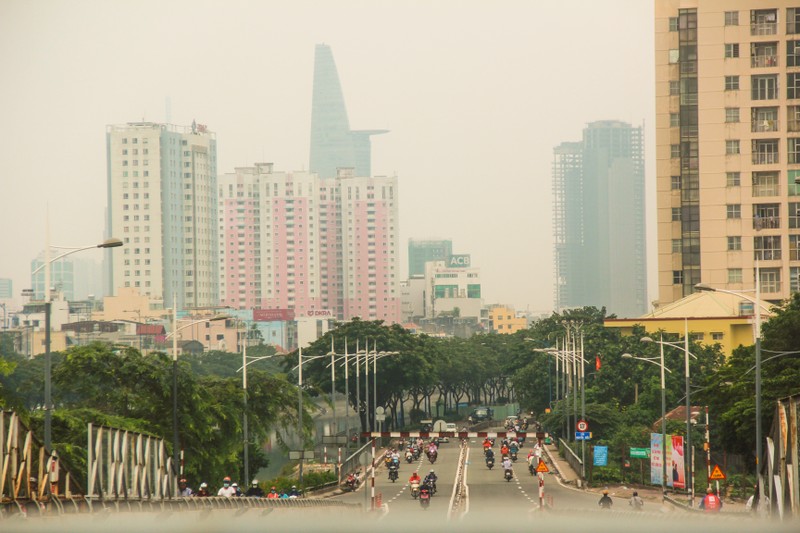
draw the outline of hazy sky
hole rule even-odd
[[[397,174],[400,188],[401,272],[406,275],[408,238],[452,238],[455,253],[469,253],[481,271],[485,303],[511,303],[519,309],[548,312],[553,306],[553,261],[551,173],[552,147],[564,141],[579,140],[586,122],[612,118],[646,126],[650,295],[655,296],[655,220],[653,0],[387,1],[324,0],[316,1],[80,1],[0,0],[0,277],[12,277],[16,296],[30,284],[29,263],[45,246],[44,212],[49,204],[52,244],[82,246],[103,240],[106,187],[105,125],[144,120],[164,122],[167,98],[171,100],[171,123],[187,125],[196,120],[217,134],[219,174],[267,160],[279,171],[308,168],[314,44],[325,43],[333,48],[352,129],[387,128],[391,133],[374,138],[372,171],[376,175]]]

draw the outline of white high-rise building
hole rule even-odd
[[[218,257],[216,158],[216,136],[204,126],[196,124],[186,127],[148,122],[107,126],[108,192],[108,235],[122,239],[125,247],[106,256],[112,261],[110,289],[114,295],[119,287],[133,287],[154,299],[162,299],[168,307],[176,297],[178,308],[214,306],[218,304]]]

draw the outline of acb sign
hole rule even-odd
[[[460,254],[458,255],[453,255],[449,256],[447,263],[447,268],[465,268],[471,266],[471,256],[468,254]]]

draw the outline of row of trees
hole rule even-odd
[[[563,312],[538,321],[529,328],[512,335],[475,335],[469,339],[439,338],[412,334],[397,325],[387,326],[378,321],[353,320],[334,329],[303,350],[306,408],[303,438],[310,439],[310,402],[325,403],[331,391],[330,353],[333,345],[337,367],[334,387],[341,395],[347,389],[349,406],[361,412],[360,428],[374,427],[373,410],[364,404],[366,393],[363,366],[357,393],[354,352],[395,353],[377,360],[377,374],[370,373],[370,400],[385,408],[389,427],[408,426],[435,413],[437,403],[451,409],[460,404],[494,404],[516,400],[552,433],[568,437],[574,429],[574,403],[561,397],[553,355],[539,350],[553,346],[566,335],[565,326],[580,327],[584,337],[586,413],[597,444],[608,444],[612,455],[622,455],[627,446],[646,446],[662,410],[658,365],[621,357],[622,353],[658,358],[659,345],[639,341],[649,332],[637,327],[629,337],[603,326],[605,310],[590,307]],[[136,349],[93,344],[54,355],[54,442],[72,466],[85,472],[85,425],[87,421],[165,436],[171,435],[172,360],[164,354],[141,355]],[[179,359],[179,413],[182,445],[186,451],[186,471],[195,479],[213,480],[241,469],[243,399],[240,373],[241,355],[213,352]],[[692,404],[709,406],[713,447],[746,456],[753,465],[755,411],[753,346],[739,347],[726,359],[716,345],[690,343],[690,350],[698,359],[691,359]],[[274,429],[282,439],[286,428],[297,428],[297,389],[292,374],[299,358],[297,353],[253,364],[248,371],[248,408],[251,442],[262,443]],[[0,403],[23,413],[36,428],[41,426],[43,363],[40,358],[27,360],[13,353],[9,339],[0,336]],[[765,362],[763,374],[763,425],[770,429],[775,399],[796,393],[800,379],[800,358],[789,355]],[[800,348],[800,296],[794,295],[763,328],[764,356]],[[666,381],[667,410],[684,404],[683,352],[666,346],[665,366],[671,370]],[[257,471],[266,461],[258,445],[250,447],[251,471]],[[344,352],[350,355],[349,383],[345,387]],[[672,422],[668,432],[683,435],[686,425]],[[263,344],[253,351],[265,356],[272,350]],[[702,442],[700,430],[693,441]]]

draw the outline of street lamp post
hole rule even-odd
[[[172,331],[166,338],[172,337],[172,357],[173,363],[172,367],[173,381],[172,385],[173,407],[173,459],[175,472],[178,474],[183,474],[183,466],[180,460],[180,451],[178,425],[178,364],[177,341],[177,333],[184,329],[191,327],[200,323],[225,320],[230,317],[224,315],[220,315],[205,319],[192,322],[177,329],[177,310],[176,295],[173,296]]]
[[[122,246],[124,241],[114,238],[107,239],[101,243],[87,246],[71,248],[65,248],[67,251],[51,259],[50,254],[51,246],[49,240],[49,221],[48,221],[46,233],[45,258],[44,263],[35,269],[31,274],[32,277],[44,268],[45,273],[44,286],[45,310],[45,396],[44,404],[45,416],[44,444],[47,451],[52,451],[52,392],[51,373],[52,369],[50,328],[51,324],[50,264],[71,254],[95,248],[112,248]]]
[[[716,288],[704,283],[696,284],[694,288],[698,291],[706,291],[719,292],[738,296],[754,304],[755,318],[755,402],[756,418],[755,422],[756,444],[756,473],[758,480],[760,502],[763,501],[763,485],[761,478],[762,441],[761,406],[762,401],[761,380],[762,376],[761,367],[761,317],[761,285],[758,259],[755,263],[755,299],[739,291]]]
[[[663,348],[664,345],[672,346],[684,352],[685,366],[686,421],[686,433],[685,470],[685,482],[689,498],[689,507],[693,506],[694,490],[694,485],[692,477],[692,464],[693,454],[691,436],[691,421],[690,378],[690,357],[697,357],[688,350],[688,319],[685,319],[685,326],[684,345],[663,341],[663,335],[658,342],[649,337],[642,337],[641,342],[653,342],[659,344]],[[666,442],[661,445],[666,449]]]
[[[661,428],[662,442],[661,446],[662,472],[662,501],[666,493],[666,410],[665,387],[665,371],[672,373],[664,364],[663,335],[662,335],[659,342],[660,348],[660,353],[659,362],[656,362],[654,358],[635,357],[628,353],[623,354],[622,357],[636,359],[649,362],[660,367],[661,401]],[[654,341],[649,337],[645,337],[640,340],[647,342]]]

